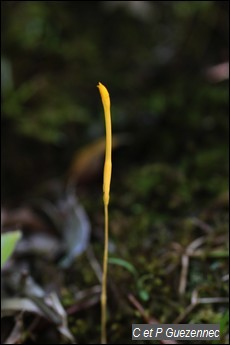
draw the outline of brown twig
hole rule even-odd
[[[129,295],[128,293],[128,298],[131,303],[139,312],[145,321],[146,323],[151,324],[159,324],[159,321],[153,317],[150,317],[146,312],[142,305],[140,303],[135,297],[135,296],[130,293]],[[172,340],[160,340],[160,343],[165,344],[177,344],[177,342]]]

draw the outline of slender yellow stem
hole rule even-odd
[[[107,343],[106,330],[106,315],[107,297],[107,293],[106,289],[107,285],[107,279],[108,259],[108,205],[104,205],[105,225],[105,231],[104,248],[103,269],[102,285],[101,302],[101,328],[102,326],[101,333],[101,341],[102,345]]]
[[[109,236],[108,223],[108,212],[109,198],[111,177],[112,167],[111,153],[112,149],[112,137],[111,122],[110,103],[110,99],[108,91],[103,84],[99,83],[98,86],[102,100],[105,116],[106,139],[105,158],[104,168],[103,191],[104,210],[105,220],[105,232],[104,247],[103,270],[102,282],[101,303],[101,344],[107,344],[106,327],[106,323],[107,319],[106,315],[107,301],[107,281],[108,259],[108,240]]]

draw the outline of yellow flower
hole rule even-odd
[[[110,97],[108,91],[104,85],[99,82],[98,86],[102,100],[102,102],[104,110],[105,117],[106,137],[106,146],[105,153],[104,174],[103,190],[104,194],[104,202],[107,206],[109,203],[109,199],[110,187],[112,168],[111,156],[112,144],[112,137],[111,122],[110,101]]]

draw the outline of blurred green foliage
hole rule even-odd
[[[21,233],[20,231],[13,231],[2,234],[1,235],[1,268],[3,267],[12,254],[17,243],[20,239],[22,234]]]
[[[75,149],[104,134],[100,105],[95,87],[99,80],[109,87],[113,102],[113,126],[114,132],[126,131],[132,134],[134,141],[130,153],[130,167],[134,161],[146,162],[168,161],[184,165],[191,166],[190,156],[197,152],[202,156],[206,151],[211,158],[218,150],[225,170],[226,165],[222,159],[226,152],[227,129],[228,89],[225,82],[214,84],[207,81],[204,72],[205,68],[228,58],[228,26],[227,3],[210,1],[190,2],[131,2],[124,4],[120,2],[45,2],[3,1],[2,6],[2,125],[4,145],[3,152],[5,156],[11,155],[11,161],[6,157],[4,168],[4,178],[12,179],[9,184],[14,183],[12,176],[12,168],[18,169],[20,163],[12,154],[12,145],[18,147],[18,155],[27,161],[28,170],[33,172],[31,165],[31,155],[27,147],[41,142],[40,148],[36,154],[38,164],[36,171],[44,157],[48,145],[55,159],[48,163],[47,170],[60,174],[65,170]],[[10,136],[14,140],[13,144],[6,139]]]

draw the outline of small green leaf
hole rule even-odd
[[[1,234],[1,268],[12,254],[17,243],[20,239],[22,234],[21,233],[20,231],[13,231],[9,232]]]
[[[145,290],[143,289],[139,291],[139,297],[144,301],[148,301],[150,297],[148,292]]]
[[[226,333],[227,333],[228,329],[229,321],[229,311],[226,311],[223,315],[220,320],[220,334],[222,335]]]
[[[136,275],[138,275],[136,270],[134,266],[130,263],[125,260],[118,258],[109,258],[108,260],[109,264],[114,264],[122,267],[126,269],[136,277],[138,276]]]

